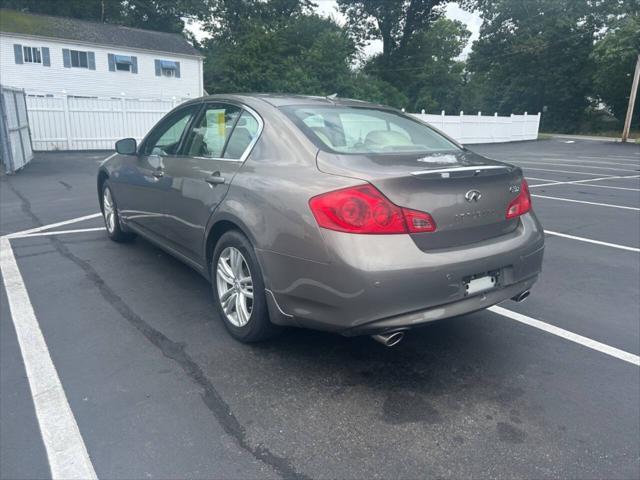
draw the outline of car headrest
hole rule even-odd
[[[404,134],[398,131],[386,130],[373,130],[366,135],[364,143],[368,145],[386,146],[389,145],[412,145],[411,140]]]

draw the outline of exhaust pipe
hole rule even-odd
[[[511,298],[511,300],[512,300],[519,303],[522,302],[529,297],[531,291],[527,290]]]
[[[372,339],[388,347],[392,347],[398,344],[403,339],[404,335],[404,331],[395,331],[397,332],[386,333],[374,335],[370,335]]]

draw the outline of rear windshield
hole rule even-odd
[[[407,116],[383,109],[339,106],[290,106],[281,108],[320,149],[346,154],[397,153],[405,153],[414,152],[418,153],[459,151],[457,146],[427,126]]]

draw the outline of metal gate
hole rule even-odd
[[[0,86],[0,160],[7,174],[13,173],[24,167],[33,157],[33,153],[24,90],[15,88]]]

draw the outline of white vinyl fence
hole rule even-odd
[[[481,115],[480,111],[477,115],[466,115],[462,112],[458,115],[445,115],[444,111],[439,115],[423,113],[417,114],[411,114],[417,118],[428,123],[463,144],[490,143],[496,143],[537,139],[539,130],[540,114],[529,116],[526,111],[523,115],[498,116],[497,113],[491,116]]]
[[[157,121],[173,108],[187,99],[142,99],[122,97],[118,98],[91,98],[62,95],[57,96],[29,94],[26,100],[30,123],[34,150],[112,150],[116,140],[127,137],[132,137],[140,141]]]
[[[113,149],[115,141],[121,138],[132,137],[140,141],[157,121],[170,110],[187,99],[144,99],[123,97],[119,98],[90,98],[65,95],[44,95],[28,94],[26,101],[31,127],[32,140],[34,150],[76,150]],[[540,115],[512,115],[508,117],[496,116],[464,115],[461,111],[460,115],[432,115],[423,113],[413,115],[441,130],[462,143],[490,143],[537,139]]]

